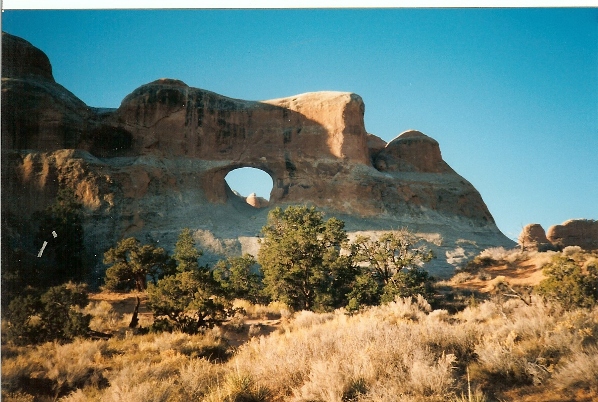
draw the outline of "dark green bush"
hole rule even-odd
[[[81,309],[88,305],[88,297],[85,287],[80,285],[67,284],[50,288],[40,296],[30,295],[17,297],[10,304],[6,313],[7,325],[7,334],[8,340],[18,345],[34,344],[53,340],[64,341],[71,341],[77,337],[86,337],[90,331],[89,325],[91,320],[91,315],[82,313]]]

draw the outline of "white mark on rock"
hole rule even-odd
[[[46,242],[48,241],[44,241],[42,247],[39,252],[37,256],[39,259],[42,255],[44,250],[48,243]]]

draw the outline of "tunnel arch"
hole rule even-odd
[[[260,208],[267,206],[271,197],[272,192],[274,188],[274,179],[272,174],[261,168],[250,166],[243,166],[232,169],[225,175],[224,179],[229,187],[235,195],[245,199],[246,202],[253,207]]]

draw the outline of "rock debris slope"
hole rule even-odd
[[[87,256],[95,264],[98,276],[102,274],[101,254],[126,235],[172,247],[181,228],[190,227],[207,258],[257,251],[257,237],[270,209],[293,204],[311,204],[346,221],[349,232],[377,232],[406,227],[430,239],[438,257],[430,266],[433,273],[442,276],[452,273],[451,261],[489,246],[510,246],[514,244],[501,233],[477,190],[442,160],[438,142],[418,131],[408,130],[387,144],[364,129],[364,102],[357,94],[340,92],[319,92],[266,101],[242,101],[190,86],[178,80],[160,79],[136,88],[115,110],[89,107],[54,80],[49,60],[43,52],[22,39],[2,33],[2,212],[13,222],[11,229],[25,244],[36,223],[30,220],[33,213],[50,205],[60,186],[72,187],[85,206],[85,237]],[[229,189],[224,176],[240,167],[257,167],[270,175],[274,184],[268,203],[251,196],[247,200]]]

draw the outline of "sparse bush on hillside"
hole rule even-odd
[[[364,236],[357,237],[351,246],[352,258],[362,265],[362,271],[355,281],[349,297],[349,310],[355,310],[364,305],[374,305],[380,302],[387,303],[393,301],[397,297],[414,297],[418,294],[428,299],[433,295],[432,280],[428,272],[421,268],[423,264],[429,261],[434,257],[432,252],[426,247],[423,240],[407,230],[384,233],[377,240]]]
[[[468,271],[475,271],[479,269],[502,264],[511,264],[524,257],[525,253],[518,249],[514,249],[508,250],[503,247],[492,247],[486,249],[481,252],[465,265],[465,269]]]
[[[563,248],[562,253],[565,256],[571,257],[576,255],[577,254],[583,253],[583,251],[581,247],[579,246],[568,246]]]

